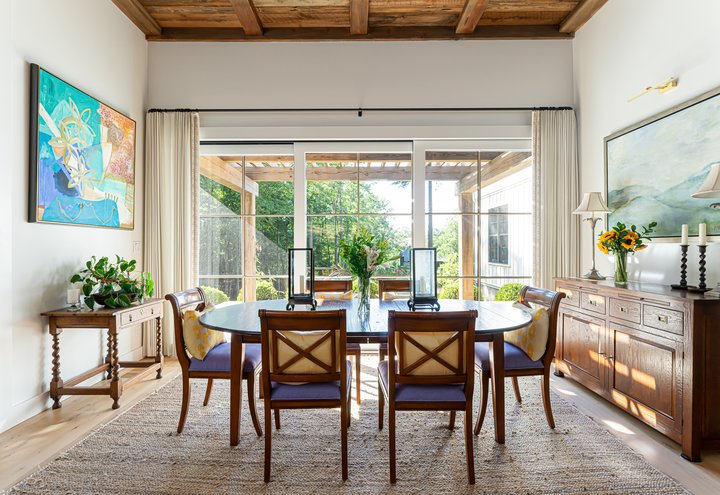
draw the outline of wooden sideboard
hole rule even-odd
[[[594,281],[572,278],[555,279],[557,290],[567,294],[560,307],[555,360],[556,375],[570,377],[682,445],[682,456],[691,461],[700,461],[701,448],[717,448],[720,444],[720,299],[671,289],[666,285],[630,283],[625,287],[616,287],[612,281]]]

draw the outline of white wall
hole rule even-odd
[[[720,32],[716,24],[720,16],[720,2],[713,0],[686,0],[680,5],[672,0],[634,0],[630,2],[609,1],[578,33],[573,43],[573,49],[576,107],[579,111],[581,180],[581,191],[599,191],[604,189],[603,137],[690,99],[704,92],[720,86]],[[656,243],[631,261],[631,278],[650,282],[673,283],[679,278],[679,248],[677,244]],[[625,101],[644,88],[670,76],[679,76],[679,87],[671,93],[646,95],[631,103]],[[708,250],[708,279],[714,286],[720,279],[720,245],[714,244]],[[589,236],[583,224],[582,268],[589,267],[591,249]],[[600,271],[607,276],[613,273],[611,260],[598,254]],[[690,280],[697,283],[697,249],[691,249]]]
[[[64,306],[68,277],[91,255],[117,254],[138,257],[133,251],[133,242],[142,242],[143,126],[147,84],[147,45],[141,32],[110,2],[91,0],[0,0],[0,52],[3,69],[0,73],[0,93],[5,111],[0,124],[0,147],[5,158],[0,190],[0,298],[3,302],[0,327],[0,432],[50,406],[47,392],[51,375],[51,342],[46,323],[38,314],[42,311]],[[37,63],[138,121],[137,146],[135,230],[127,231],[27,223],[29,97],[29,64]],[[101,362],[104,346],[100,330],[70,330],[61,335],[62,376],[66,379]],[[121,335],[120,354],[136,355],[141,353],[140,330]]]

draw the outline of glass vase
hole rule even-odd
[[[628,280],[627,267],[627,251],[621,251],[615,253],[615,271],[614,280],[616,285],[620,285],[622,286],[627,285]]]
[[[358,280],[359,302],[358,311],[358,315],[361,319],[365,319],[369,317],[370,311],[370,278],[359,277]]]

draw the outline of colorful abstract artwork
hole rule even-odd
[[[699,223],[706,223],[708,235],[720,235],[720,202],[716,199],[700,199],[691,197],[707,176],[712,164],[720,162],[720,90],[709,93],[622,131],[607,137],[605,141],[608,205],[612,212],[609,217],[609,224],[613,225],[619,221],[627,224],[646,225],[653,221],[659,222],[653,238],[681,236],[681,224],[689,224],[690,235],[697,235]]]
[[[135,148],[136,122],[34,64],[31,68],[31,174],[30,221],[126,229],[134,229],[135,165]]]

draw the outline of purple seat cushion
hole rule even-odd
[[[396,383],[395,390],[395,402],[465,402],[466,398],[463,384],[402,384]],[[388,373],[389,361],[385,360],[378,363],[378,373],[383,386],[383,392],[389,391],[389,378]]]
[[[229,342],[225,342],[216,346],[207,354],[203,360],[191,358],[189,369],[191,371],[214,371],[229,372],[231,367],[230,355],[231,351],[231,346]],[[261,366],[261,348],[260,344],[244,344],[245,355],[243,374],[253,372]]]
[[[340,381],[333,381],[331,382],[319,382],[299,384],[292,384],[275,382],[271,382],[271,400],[286,401],[329,400],[340,400]],[[351,388],[352,374],[352,365],[350,360],[346,361],[347,370],[346,374],[347,378],[347,389]]]
[[[531,360],[529,356],[521,349],[509,343],[505,342],[504,350],[505,362],[505,370],[511,370],[534,369],[543,369],[544,365],[541,360],[535,361]],[[475,366],[485,371],[490,371],[489,346],[489,342],[477,342],[475,345]]]

